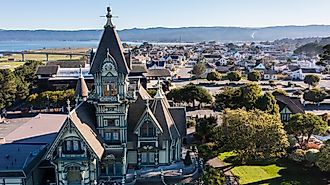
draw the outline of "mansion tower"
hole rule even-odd
[[[151,97],[144,88],[140,85],[139,80],[128,78],[132,65],[129,59],[124,53],[120,39],[111,20],[112,16],[110,8],[107,8],[107,19],[101,39],[91,64],[90,72],[94,78],[94,86],[89,90],[82,74],[78,81],[75,94],[76,100],[76,107],[71,111],[47,153],[45,157],[55,168],[56,183],[60,185],[93,184],[116,180],[124,183],[128,174],[134,174],[134,171],[145,167],[150,168],[169,165],[181,159],[182,140],[186,135],[186,112],[184,107],[172,107],[160,86],[155,97]]]

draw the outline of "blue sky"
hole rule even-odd
[[[105,22],[104,18],[100,17],[105,14],[106,8],[110,1],[114,15],[120,16],[113,21],[118,29],[156,27],[160,26],[165,27],[208,26],[228,26],[257,27],[287,25],[330,24],[330,0],[110,0],[112,1],[104,0],[1,0],[0,23],[0,29],[50,29],[65,30],[88,29],[101,29]]]

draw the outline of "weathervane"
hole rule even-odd
[[[108,27],[109,26],[114,28],[115,27],[112,22],[111,19],[114,18],[120,18],[118,16],[114,16],[112,15],[110,6],[107,7],[107,12],[106,16],[99,16],[102,17],[106,17],[107,18],[107,22],[105,26],[103,27]]]

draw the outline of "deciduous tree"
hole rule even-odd
[[[308,75],[306,75],[304,79],[304,83],[308,84],[310,86],[308,87],[313,86],[313,87],[317,86],[320,81],[320,77],[316,75],[312,74]]]
[[[303,146],[308,143],[312,134],[320,134],[324,133],[327,129],[328,127],[327,123],[323,119],[322,121],[322,117],[309,113],[305,114],[298,114],[292,115],[289,122],[288,123],[285,127],[286,130],[288,134],[293,134],[296,139],[301,147],[305,147]],[[307,139],[302,139],[305,137]]]
[[[243,109],[238,109],[236,110],[226,110],[223,116],[223,133],[226,141],[225,146],[229,149],[235,151],[243,162],[247,160],[264,159],[281,156],[285,154],[286,149],[289,145],[286,133],[280,120],[278,116],[272,115],[259,110],[253,110],[247,111]]]
[[[229,81],[237,81],[241,80],[241,76],[240,72],[236,71],[231,72],[227,73],[227,77]]]
[[[318,103],[323,101],[327,96],[327,93],[323,90],[317,88],[313,88],[315,89],[308,90],[304,92],[303,97],[304,100],[307,101]]]
[[[206,72],[206,68],[204,63],[203,62],[199,62],[195,65],[194,66],[192,70],[192,74],[193,74],[198,78],[199,78]]]
[[[276,115],[277,114],[279,114],[279,107],[276,101],[276,99],[271,93],[267,92],[260,98],[259,99],[257,105],[258,109],[259,109],[268,113]]]
[[[221,76],[218,72],[214,71],[207,74],[207,80],[210,81],[219,81],[221,78]]]
[[[329,142],[325,142],[327,143],[321,147],[316,164],[320,169],[321,171],[330,172],[330,144]]]
[[[251,81],[257,82],[258,81],[261,79],[261,75],[260,72],[256,71],[253,71],[249,73],[248,76],[248,80]]]

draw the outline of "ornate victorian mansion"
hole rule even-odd
[[[94,86],[89,90],[82,75],[80,76],[76,89],[76,107],[71,111],[45,155],[44,160],[50,162],[55,168],[56,185],[77,184],[97,184],[111,180],[118,180],[118,182],[125,182],[127,175],[141,168],[153,168],[161,166],[166,166],[181,160],[182,146],[182,140],[186,135],[186,113],[184,107],[172,107],[160,87],[155,96],[151,97],[143,87],[139,84],[139,80],[128,79],[131,67],[129,57],[125,57],[120,39],[111,20],[112,15],[108,7],[107,21],[98,47],[91,64],[90,72],[94,78]]]

